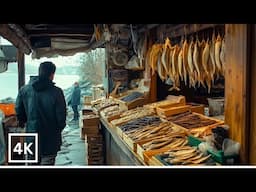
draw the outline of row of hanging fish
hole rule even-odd
[[[173,81],[173,86],[170,90],[177,89],[179,92],[180,80],[184,82],[186,86],[189,82],[189,87],[196,87],[196,84],[201,85],[206,88],[206,84],[208,88],[208,92],[210,92],[211,86],[214,81],[215,77],[218,79],[220,75],[224,75],[225,69],[225,39],[218,34],[216,39],[214,32],[211,40],[207,39],[207,40],[204,39],[200,42],[197,35],[195,40],[192,38],[190,42],[184,37],[179,44],[172,45],[168,37],[163,44],[158,43],[151,46],[146,53],[145,64],[150,66],[152,70],[152,75],[157,72],[162,81],[166,80],[169,78]]]

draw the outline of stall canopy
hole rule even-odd
[[[26,54],[32,53],[32,58],[48,57],[52,57],[56,55],[68,56],[73,55],[78,52],[85,52],[89,51],[98,47],[104,47],[107,41],[123,41],[127,45],[130,38],[131,40],[131,34],[136,35],[136,33],[143,31],[143,30],[152,28],[157,26],[159,24],[151,24],[147,25],[139,24],[0,24],[0,35],[12,42],[15,47],[19,48],[19,50]]]

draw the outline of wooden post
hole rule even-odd
[[[225,52],[226,59],[225,82],[225,123],[230,126],[229,132],[230,134],[230,138],[240,143],[241,144],[240,155],[240,159],[242,164],[248,164],[248,132],[249,128],[248,124],[249,120],[248,105],[249,100],[248,97],[249,96],[248,89],[248,77],[249,73],[248,66],[248,24],[226,24],[225,27],[225,38],[226,54]]]
[[[250,134],[249,141],[249,163],[255,165],[256,165],[256,117],[255,119],[256,115],[256,59],[255,55],[256,49],[256,26],[255,24],[251,26],[251,44],[250,48],[251,48],[250,54],[251,62],[251,69],[250,90],[251,94],[249,95],[251,96],[250,101],[250,129],[249,136]]]
[[[25,86],[25,67],[24,63],[25,63],[24,57],[24,53],[19,50],[18,51],[17,55],[18,53],[18,89],[20,89],[24,84]]]
[[[110,94],[109,85],[109,62],[110,58],[109,53],[110,46],[109,43],[107,43],[105,49],[105,61],[104,72],[103,77],[104,75],[103,80],[104,90],[106,94],[106,97],[109,98],[109,92]]]
[[[152,102],[156,102],[157,100],[157,74],[152,75],[152,71],[149,66],[146,67],[148,67],[147,71],[148,70],[151,76],[150,87],[149,96],[149,100],[150,104]],[[155,29],[151,30],[149,34],[150,36],[150,40],[149,44],[151,47],[153,43],[154,44],[155,41],[154,40],[156,36],[157,31],[158,30]]]

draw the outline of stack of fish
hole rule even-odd
[[[208,40],[203,39],[200,43],[198,36],[197,36],[195,41],[192,37],[189,43],[186,38],[182,38],[180,44],[172,45],[168,37],[163,44],[158,43],[153,45],[148,49],[145,60],[146,65],[150,66],[152,70],[153,75],[156,71],[163,82],[169,78],[173,81],[173,85],[172,89],[180,90],[179,88],[180,84],[180,80],[184,82],[186,86],[189,79],[189,87],[196,87],[196,84],[201,85],[206,88],[205,83],[206,83],[208,88],[208,92],[210,92],[211,86],[214,81],[215,75],[218,79],[220,75],[224,75],[225,69],[225,39],[218,34],[216,39],[214,32],[211,40],[207,39]]]
[[[130,121],[118,127],[124,132],[129,131],[136,129],[140,129],[146,126],[151,125],[158,125],[161,121],[159,117],[155,116],[146,116],[136,119]]]
[[[123,112],[125,113],[120,114],[120,118],[118,119],[112,120],[111,123],[113,125],[118,126],[126,123],[132,120],[140,118],[145,116],[154,115],[155,113],[156,112],[152,109],[148,109],[141,107],[140,107],[130,110]]]
[[[161,155],[160,154],[161,159],[168,163],[166,164],[179,165],[205,165],[211,156],[212,155],[205,155],[201,152],[195,147],[185,146],[180,146],[182,147],[177,147],[173,149],[169,150]]]

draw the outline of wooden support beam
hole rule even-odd
[[[157,76],[156,71],[154,75],[152,75],[152,68],[151,70],[150,66],[146,66],[145,73],[147,78],[149,73],[150,77],[151,80],[150,83],[149,97],[149,101],[150,103],[158,101],[157,100]],[[154,40],[153,40],[156,36],[156,30],[154,29],[150,31],[149,36],[150,36],[150,40],[148,46],[152,46],[152,45],[154,42]]]
[[[249,96],[248,89],[248,77],[249,73],[248,68],[248,24],[226,24],[225,27],[225,42],[226,50],[225,54],[226,58],[225,81],[225,122],[230,128],[229,130],[230,138],[240,143],[241,144],[240,155],[240,159],[242,164],[248,164],[248,141],[249,137],[248,132],[248,124],[249,120],[248,105],[249,101],[248,96]]]
[[[18,51],[18,87],[19,91],[20,89],[24,84],[25,86],[25,62],[24,53],[19,50]]]
[[[256,165],[256,117],[256,74],[256,55],[255,57],[256,49],[256,26],[255,24],[251,26],[251,36],[250,57],[251,65],[250,71],[251,71],[250,75],[251,77],[249,82],[251,83],[250,86],[250,97],[251,95],[250,102],[250,127],[249,136],[250,134],[249,141],[249,163],[253,165]]]
[[[13,31],[8,24],[0,24],[0,35],[12,43],[16,48],[20,49],[20,51],[26,54],[30,54],[31,53],[30,44],[29,46],[21,36],[17,35],[16,31]]]
[[[29,38],[24,29],[20,26],[16,24],[8,24],[9,28],[13,30],[23,41],[29,48],[30,49],[31,49],[31,45],[29,39]]]

